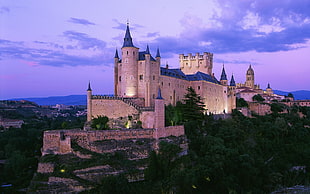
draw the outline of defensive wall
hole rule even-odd
[[[49,154],[64,154],[72,152],[71,145],[71,140],[75,140],[78,144],[85,148],[90,148],[89,145],[93,142],[107,140],[116,140],[139,139],[157,139],[171,136],[175,136],[177,137],[185,135],[184,126],[172,126],[168,127],[154,129],[133,129],[111,130],[104,130],[84,131],[79,129],[65,130],[59,130],[45,131],[43,137],[43,142],[42,155]]]

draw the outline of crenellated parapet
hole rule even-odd
[[[193,55],[194,54],[190,53],[186,56],[187,55],[181,54],[179,55],[180,65],[181,70],[186,74],[194,74],[198,72],[199,71],[207,74],[212,75],[213,61],[213,53],[205,52],[203,54],[197,53]]]

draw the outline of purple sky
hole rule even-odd
[[[115,48],[121,48],[128,19],[134,44],[144,51],[148,43],[153,56],[158,46],[161,52],[163,66],[168,63],[170,67],[179,67],[178,54],[210,52],[214,53],[214,75],[219,78],[223,62],[230,80],[232,72],[237,83],[245,82],[245,72],[251,63],[255,72],[256,83],[261,85],[264,90],[269,82],[272,88],[285,91],[310,90],[310,0],[285,0],[281,1],[259,0],[245,0],[241,1],[219,0],[168,1],[164,0],[148,1],[133,0],[129,1],[125,0],[104,1],[70,0],[63,1],[49,0],[30,0],[26,1],[12,0],[0,0],[0,99],[5,99],[23,97],[40,97],[79,94],[86,94],[87,85],[90,79],[94,94],[113,94],[113,65]]]

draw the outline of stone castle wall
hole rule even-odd
[[[108,118],[113,118],[128,117],[128,115],[130,115],[139,114],[138,110],[132,106],[126,103],[121,100],[113,99],[102,99],[98,98],[100,99],[92,99],[92,117],[96,118],[96,117],[104,115],[110,117]]]
[[[205,81],[192,81],[192,82],[172,77],[162,75],[160,78],[160,86],[162,90],[162,97],[164,98],[166,106],[170,104],[175,105],[177,101],[180,101],[184,99],[184,96],[187,92],[187,88],[190,87],[194,88],[197,94],[199,94],[204,102],[208,113],[218,114],[222,114],[225,109],[225,113],[231,112],[231,109],[227,109],[230,107],[235,108],[235,106],[227,103],[234,103],[229,101],[227,97],[228,92],[227,87],[209,82]]]
[[[251,102],[250,101],[249,106],[250,111],[254,112],[259,115],[264,115],[269,114],[271,113],[271,109],[270,104],[263,104],[255,102]]]
[[[59,130],[45,131],[43,141],[42,155],[49,154],[65,154],[71,152],[71,140],[75,140],[78,144],[86,148],[89,148],[90,143],[93,142],[107,140],[116,140],[139,139],[156,139],[164,137],[173,136],[180,136],[185,135],[184,128],[183,126],[173,126],[157,129],[134,129],[112,130],[97,130],[93,131],[71,130]]]

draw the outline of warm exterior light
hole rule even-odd
[[[63,173],[65,172],[65,169],[61,169],[60,172]]]

